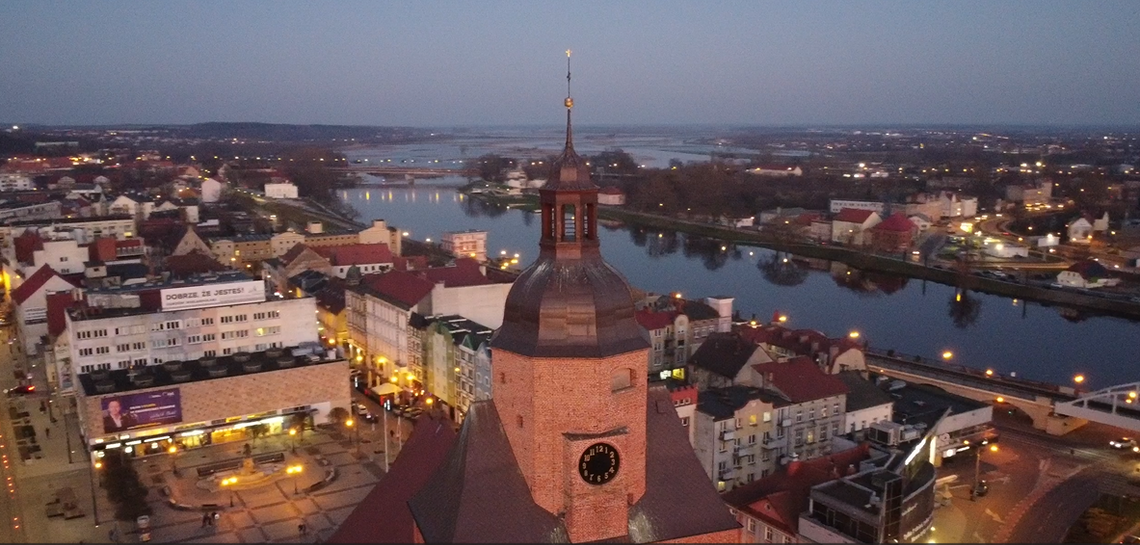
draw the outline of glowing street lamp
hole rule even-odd
[[[953,352],[949,350],[945,350],[941,355],[944,360],[951,360],[954,356]]]
[[[229,477],[221,481],[221,485],[224,487],[229,487],[230,495],[230,506],[233,507],[234,505],[234,492],[232,487],[237,483],[237,477]]]
[[[852,339],[858,339],[860,336],[860,332],[856,331],[852,330],[854,331],[849,332],[848,336]]]
[[[1074,376],[1073,381],[1077,384],[1082,384],[1085,380],[1085,376],[1082,374],[1077,374],[1079,375]]]
[[[291,475],[293,480],[294,488],[294,494],[298,494],[297,480],[297,476],[301,473],[303,469],[303,465],[297,464],[299,465],[289,466],[287,469],[287,474]]]
[[[778,318],[778,322],[783,323],[785,323],[787,320],[787,316],[785,315],[780,315]]]

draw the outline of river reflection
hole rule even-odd
[[[936,360],[946,349],[954,352],[954,363],[1067,384],[1078,371],[1088,377],[1087,385],[1101,387],[1138,380],[1134,354],[1140,353],[1140,325],[1123,319],[1077,313],[987,294],[961,291],[952,286],[850,268],[844,264],[789,255],[668,230],[626,226],[614,221],[601,221],[600,239],[604,257],[638,289],[661,293],[679,291],[692,298],[720,295],[735,297],[734,307],[743,315],[771,316],[776,310],[790,317],[787,326],[816,329],[834,337],[856,330],[874,346]],[[475,229],[488,231],[488,254],[520,253],[520,263],[529,264],[537,255],[538,226],[533,213],[471,199],[448,188],[342,190],[339,195],[360,211],[362,222],[381,217],[416,239],[437,238],[445,231]],[[961,292],[966,305],[956,299]]]

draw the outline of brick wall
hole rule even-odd
[[[346,360],[307,365],[294,368],[170,385],[130,391],[130,394],[176,388],[180,389],[183,421],[178,426],[195,423],[207,423],[214,420],[306,405],[330,403],[329,408],[340,407],[349,409],[350,399],[349,366]],[[104,436],[102,426],[101,399],[124,394],[110,394],[78,398],[88,439]],[[321,423],[327,418],[328,408],[314,415],[314,422]],[[147,435],[170,432],[170,428],[151,428],[146,430]]]

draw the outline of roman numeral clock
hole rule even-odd
[[[584,450],[579,460],[579,473],[582,479],[589,484],[598,485],[604,484],[613,479],[619,469],[620,459],[618,452],[615,447],[607,443],[596,443]]]

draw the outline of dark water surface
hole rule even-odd
[[[855,329],[874,346],[933,359],[947,349],[955,354],[953,362],[1026,378],[1069,384],[1076,373],[1086,374],[1089,386],[1099,388],[1137,380],[1136,359],[1140,352],[1140,323],[1112,317],[1080,316],[1062,309],[980,293],[966,294],[972,308],[955,302],[956,288],[919,280],[850,271],[843,264],[808,263],[761,248],[725,246],[720,242],[667,231],[604,225],[600,231],[603,256],[638,288],[658,293],[681,292],[688,298],[724,295],[735,297],[734,307],[744,316],[768,320],[776,310],[787,315],[789,327],[816,329],[834,338]],[[488,230],[488,254],[520,253],[520,263],[529,263],[537,256],[538,218],[533,214],[473,200],[450,189],[420,185],[414,188],[360,188],[341,192],[339,196],[360,211],[362,222],[378,217],[409,233],[411,238],[437,240],[444,231],[472,229]]]

